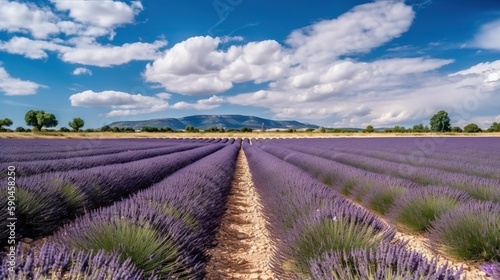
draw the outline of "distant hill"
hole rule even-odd
[[[109,124],[109,126],[113,127],[115,126],[121,128],[126,127],[130,127],[137,130],[145,126],[155,127],[160,128],[165,127],[169,127],[175,130],[181,130],[189,125],[202,130],[213,127],[222,127],[226,129],[239,129],[246,127],[254,129],[261,129],[263,123],[266,128],[273,128],[286,129],[290,128],[294,129],[307,128],[318,128],[319,126],[311,124],[303,123],[296,121],[283,121],[266,119],[253,116],[233,115],[195,115],[181,118],[169,118],[135,121],[120,121]]]

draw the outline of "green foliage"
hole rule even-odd
[[[0,119],[0,131],[4,130],[3,126],[11,126],[13,124],[12,120],[11,120],[8,118],[3,118],[5,119]]]
[[[145,126],[143,127],[142,127],[141,131],[146,132],[160,132],[160,131],[157,127]]]
[[[224,128],[222,127],[212,127],[205,129],[204,132],[225,132]],[[186,129],[187,131],[187,128]]]
[[[334,250],[347,252],[356,248],[372,248],[379,244],[383,237],[381,233],[376,232],[374,228],[366,224],[359,224],[353,219],[342,218],[338,219],[326,219],[317,224],[308,226],[301,234],[299,238],[294,243],[294,255],[291,260],[287,261],[284,265],[285,269],[305,276],[310,274],[309,268],[310,268],[309,262],[313,259],[320,257],[326,252]]]
[[[199,129],[196,128],[190,125],[188,125],[185,127],[185,131],[188,132],[199,132]]]
[[[115,252],[121,256],[122,262],[129,258],[139,268],[144,270],[146,274],[150,273],[154,270],[161,275],[166,275],[170,272],[178,268],[176,262],[178,255],[176,246],[170,236],[162,235],[148,223],[138,225],[126,220],[116,219],[112,221],[103,221],[100,223],[93,223],[91,228],[80,234],[80,239],[72,238],[65,241],[69,247],[81,250],[96,252],[101,249],[107,252]]]
[[[244,127],[240,129],[240,132],[251,132],[254,130],[252,128]]]
[[[372,125],[368,125],[363,131],[365,133],[373,133],[375,131],[373,126]]]
[[[66,127],[62,127],[58,130],[61,132],[71,132],[69,131],[71,130]]]
[[[82,128],[83,127],[85,123],[84,120],[78,117],[76,118],[75,118],[70,122],[67,124],[77,132],[79,132],[80,128]]]
[[[469,123],[471,124],[466,125],[463,130],[464,132],[469,133],[473,133],[482,132],[482,129],[477,125],[473,123]]]
[[[447,132],[451,131],[450,119],[447,112],[443,110],[439,110],[430,120],[431,131],[442,132]]]
[[[95,129],[89,128],[84,130],[86,131],[84,132],[89,132],[90,133],[95,132]]]
[[[393,206],[394,213],[391,218],[398,224],[409,230],[417,232],[422,232],[426,230],[437,217],[438,219],[441,215],[457,206],[459,202],[455,199],[442,195],[428,195],[424,196],[418,196],[404,201],[404,203],[395,203]]]
[[[430,130],[428,126],[424,126],[421,122],[420,124],[417,124],[413,126],[412,131],[415,132],[429,132]]]
[[[390,208],[394,203],[395,200],[406,193],[407,189],[403,187],[397,186],[391,186],[393,185],[378,189],[377,187],[376,191],[370,193],[367,199],[366,204],[368,208],[381,214],[385,214]]]
[[[18,127],[16,127],[15,131],[18,132],[26,132],[26,129],[20,126]]]
[[[460,128],[461,127],[456,126],[455,126],[451,128],[451,132],[453,132],[460,133],[464,131]]]
[[[318,128],[318,132],[323,133],[327,132],[326,131],[326,129],[322,126]]]
[[[103,132],[107,132],[112,131],[111,127],[109,125],[105,125],[101,127],[100,131]]]
[[[35,111],[36,110],[31,110],[26,113],[25,118],[26,124],[37,128],[38,131],[41,131],[43,127],[54,127],[58,125],[58,122],[53,114],[45,112],[46,111],[41,110]]]
[[[500,132],[500,123],[495,122],[488,128],[488,132]]]

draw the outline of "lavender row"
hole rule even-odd
[[[131,144],[140,143],[147,143],[151,145],[161,145],[178,142],[179,141],[171,141],[174,139],[137,139],[133,138],[117,139],[102,139],[94,138],[92,139],[0,139],[0,147],[4,148],[6,155],[42,154],[57,152],[70,152],[85,151],[99,149],[103,149],[115,147],[121,147],[125,148]]]
[[[147,149],[131,150],[110,154],[103,154],[92,156],[36,161],[27,161],[3,163],[0,164],[0,170],[7,170],[7,166],[15,166],[16,170],[16,176],[26,176],[49,172],[59,172],[77,169],[85,169],[99,166],[124,163],[173,153],[193,149],[202,146],[202,144],[195,144],[187,143],[187,144],[168,146],[164,147]]]
[[[32,161],[37,160],[64,159],[118,153],[131,150],[146,150],[154,148],[169,147],[181,144],[191,143],[192,144],[197,143],[202,145],[218,143],[222,143],[222,139],[217,139],[94,139],[82,141],[83,140],[46,140],[45,146],[37,148],[36,143],[29,143],[37,140],[25,140],[26,142],[9,141],[10,144],[4,148],[5,153],[0,156],[0,162]]]
[[[86,252],[103,250],[113,254],[110,258],[117,258],[121,261],[114,264],[114,272],[120,272],[123,278],[112,275],[112,279],[191,279],[203,279],[207,259],[206,248],[214,242],[216,232],[225,209],[225,204],[229,193],[239,147],[238,143],[226,147],[180,170],[153,186],[111,206],[90,212],[62,228],[49,240],[50,246],[69,252],[76,250],[82,254]],[[16,274],[9,275],[12,280],[27,273],[20,268],[27,265],[27,260],[23,259]],[[58,271],[56,266],[38,274],[43,277]],[[70,266],[62,269],[67,271],[76,269]],[[131,275],[124,275],[124,271],[130,271]],[[141,269],[138,273],[135,268]],[[36,266],[30,270],[36,270]]]
[[[415,252],[409,252],[399,244],[394,245],[390,244],[395,233],[393,229],[370,213],[349,202],[334,191],[298,168],[279,159],[261,150],[254,145],[249,145],[244,143],[244,148],[247,155],[254,183],[262,203],[270,236],[276,248],[272,260],[272,267],[276,276],[281,279],[361,279],[363,266],[379,265],[379,270],[396,278],[411,275],[419,279],[431,279],[435,276],[445,277],[441,279],[459,279],[461,272],[438,266],[435,260],[429,261]],[[398,256],[402,258],[379,263],[378,259],[370,258],[374,249],[388,260],[395,250],[399,250]],[[352,278],[327,278],[328,272],[338,271],[339,267]],[[368,260],[364,263],[354,261],[345,263],[344,258],[349,258],[350,254],[359,255]],[[327,258],[332,253],[343,257],[337,259]]]
[[[105,147],[97,146],[87,149],[80,149],[68,146],[66,151],[52,151],[52,149],[57,147],[57,143],[53,143],[54,147],[50,148],[45,148],[44,152],[40,153],[13,153],[4,155],[0,158],[0,162],[6,162],[4,163],[15,162],[61,159],[67,159],[99,155],[110,155],[129,150],[146,150],[154,148],[173,146],[177,144],[168,143],[160,144],[162,143],[155,144],[146,142],[140,143],[134,143],[132,142],[128,144],[118,143]],[[7,150],[11,148],[10,147],[5,149]]]
[[[351,187],[359,181],[364,181],[369,180],[376,183],[381,182],[392,184],[388,182],[395,179],[412,181],[416,185],[438,185],[447,186],[465,191],[471,196],[479,200],[500,202],[500,179],[491,179],[442,171],[429,168],[417,167],[405,164],[391,162],[357,155],[338,153],[333,154],[325,153],[321,153],[321,150],[295,145],[292,150],[274,145],[259,144],[272,153],[305,169],[311,169],[315,172],[322,174],[324,182],[337,185],[339,184],[345,186],[344,194],[350,194],[349,185]],[[305,153],[315,154],[319,156],[308,157]],[[303,157],[308,160],[307,164],[303,161]],[[277,154],[280,149],[284,149],[279,155]],[[354,167],[346,169],[345,166],[349,166]],[[411,183],[407,183],[403,185],[411,185]],[[377,176],[373,177],[374,174],[380,174]],[[324,158],[332,159],[326,161]],[[344,181],[340,181],[342,177]]]
[[[45,243],[38,251],[31,248],[25,253],[19,245],[15,257],[4,256],[0,253],[0,257],[3,261],[0,265],[0,279],[16,280],[23,279],[98,279],[134,280],[145,279],[143,272],[128,260],[124,262],[120,260],[120,256],[116,254],[110,254],[106,253],[102,250],[94,254],[82,251],[71,251],[62,249],[58,246]],[[152,276],[150,280],[155,279]]]
[[[109,204],[137,191],[148,187],[176,171],[224,147],[224,144],[212,144],[189,150],[152,158],[121,164],[102,166],[87,169],[64,172],[46,173],[25,177],[18,178],[16,193],[17,206],[16,213],[18,220],[16,227],[17,237],[36,237],[49,234],[59,226],[84,211]],[[0,230],[0,241],[5,242],[8,233],[6,227]],[[5,194],[0,194],[0,199],[7,201]],[[7,213],[3,213],[1,218],[6,219]]]
[[[466,192],[443,186],[407,187],[403,185],[386,185],[380,176],[381,181],[374,180],[370,182],[364,181],[364,177],[372,177],[367,173],[350,174],[351,182],[342,177],[342,169],[334,169],[343,167],[334,161],[335,165],[329,164],[327,160],[273,145],[260,145],[263,149],[303,168],[308,168],[308,172],[316,175],[331,173],[332,178],[337,178],[331,184],[337,190],[356,199],[367,208],[386,216],[393,224],[415,232],[428,233],[432,247],[455,257],[467,260],[482,261],[500,261],[500,204],[491,202],[481,202],[474,199]]]
[[[359,150],[384,156],[392,156],[411,164],[424,164],[429,160],[436,160],[445,164],[454,163],[465,163],[471,166],[486,167],[490,166],[500,168],[500,161],[497,160],[500,153],[500,143],[497,138],[466,138],[462,137],[458,138],[429,137],[403,138],[380,138],[358,139],[354,138],[344,139],[305,139],[279,140],[280,145],[287,144],[293,144],[313,146],[322,150],[328,153],[335,152],[345,152],[350,153],[354,150]]]

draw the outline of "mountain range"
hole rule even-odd
[[[202,130],[214,127],[221,127],[225,129],[240,129],[244,127],[255,129],[261,129],[263,125],[268,129],[289,129],[318,128],[318,126],[313,124],[303,123],[296,121],[290,121],[272,120],[253,116],[235,115],[196,115],[179,118],[167,118],[136,121],[119,121],[109,124],[110,128],[115,126],[121,128],[130,127],[137,130],[145,126],[161,128],[168,127],[175,130],[180,130],[184,129],[189,125]]]

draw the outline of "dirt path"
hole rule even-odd
[[[216,236],[217,246],[208,251],[211,258],[207,266],[207,274],[206,279],[210,280],[235,279],[275,279],[269,266],[269,261],[272,250],[265,226],[265,220],[260,210],[260,204],[259,199],[252,182],[247,160],[241,149],[238,157],[235,175],[233,181],[232,190],[228,200],[227,210],[223,217],[220,229]]]

